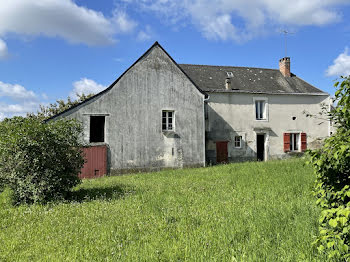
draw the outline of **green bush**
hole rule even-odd
[[[80,124],[73,120],[61,120],[45,124],[36,118],[30,118],[17,117],[10,119],[6,119],[0,123],[0,181],[13,190],[13,195],[15,203],[30,203],[43,202],[65,197],[73,187],[80,183],[78,176],[80,170],[84,163],[84,160],[80,149],[81,145],[79,138],[82,130]]]
[[[320,252],[327,252],[330,258],[334,258],[346,261],[350,258],[349,247],[350,249],[350,152],[350,77],[343,78],[342,83],[337,82],[335,85],[338,89],[335,95],[337,104],[333,111],[329,113],[330,119],[334,122],[337,127],[337,132],[332,136],[325,140],[324,146],[319,150],[308,152],[311,156],[311,161],[317,176],[315,192],[318,199],[317,204],[323,209],[319,221],[320,225],[319,235],[315,242]]]

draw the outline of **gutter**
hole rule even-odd
[[[264,92],[256,92],[236,90],[223,90],[217,89],[215,90],[205,90],[205,92],[210,93],[238,93],[255,94],[259,94],[278,95],[302,95],[319,96],[330,96],[329,94],[324,92],[320,93],[288,93]]]

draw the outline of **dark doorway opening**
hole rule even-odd
[[[264,157],[265,145],[264,147],[265,141],[265,135],[263,134],[257,134],[257,160],[260,161],[264,161]]]
[[[220,141],[216,142],[216,147],[217,159],[217,163],[227,163],[228,161],[228,150],[227,145],[228,141]]]
[[[104,142],[104,136],[105,130],[104,132],[105,122],[105,116],[91,116],[90,119],[90,142]]]

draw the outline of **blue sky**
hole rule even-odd
[[[64,99],[68,96],[74,97],[76,92],[95,93],[107,87],[117,78],[157,40],[178,63],[240,66],[270,68],[278,68],[278,60],[285,55],[284,37],[280,32],[282,28],[294,34],[287,35],[287,55],[291,57],[291,71],[308,82],[330,94],[334,94],[333,82],[338,76],[350,74],[350,6],[350,0],[295,0],[288,6],[284,0],[181,0],[176,1],[164,0],[106,0],[102,1],[90,0],[1,0],[0,8],[0,119],[37,110],[39,104],[45,105],[58,99]]]

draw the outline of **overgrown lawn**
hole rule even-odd
[[[165,261],[327,261],[326,257],[321,257],[311,245],[317,232],[319,211],[311,191],[315,179],[310,166],[305,166],[302,160],[279,161],[242,163],[205,168],[164,171],[155,173],[110,177],[86,181],[76,189],[71,201],[41,205],[12,207],[9,203],[9,192],[5,191],[0,196],[0,261]]]

